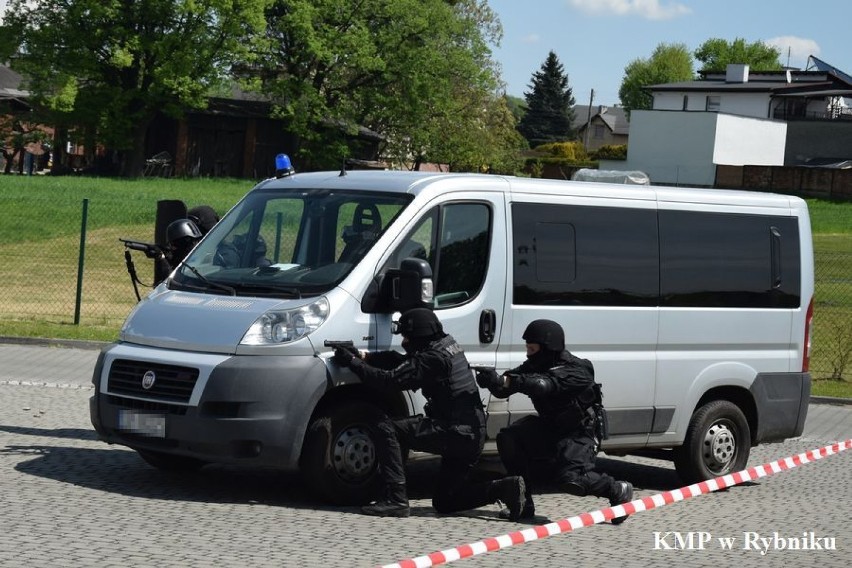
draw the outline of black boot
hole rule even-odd
[[[622,481],[618,481],[610,498],[610,505],[613,506],[624,504],[633,500],[633,487],[631,483]],[[627,515],[616,517],[611,520],[612,524],[617,525],[622,523],[627,519]]]
[[[535,518],[535,506],[531,495],[526,495],[518,520],[525,519],[527,520]],[[499,518],[504,519],[510,519],[511,510],[507,507],[503,507],[499,513]]]
[[[525,486],[523,478],[519,476],[513,476],[504,478],[492,482],[489,488],[489,498],[493,501],[500,501],[506,505],[505,513],[501,510],[499,517],[514,521],[520,519],[523,512],[525,501]]]
[[[361,512],[367,515],[386,517],[408,517],[410,514],[410,509],[405,484],[389,484],[386,488],[386,494],[385,498],[362,507]]]

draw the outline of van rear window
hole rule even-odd
[[[513,227],[513,303],[520,305],[574,305],[789,308],[799,306],[801,293],[799,233],[797,219],[792,217],[608,207],[517,203],[512,205]]]

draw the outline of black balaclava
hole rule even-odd
[[[409,354],[419,351],[425,348],[432,342],[445,336],[441,323],[432,311],[426,308],[414,308],[403,313],[399,320],[397,332],[403,335],[402,348]]]
[[[562,327],[557,323],[551,320],[542,319],[531,322],[527,327],[522,337],[527,343],[534,343],[540,345],[541,349],[537,353],[527,358],[531,365],[538,370],[545,370],[551,368],[558,360],[564,349],[564,333]]]

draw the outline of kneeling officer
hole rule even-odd
[[[385,484],[385,496],[361,510],[367,515],[407,517],[410,512],[406,489],[405,471],[399,442],[411,449],[441,455],[441,463],[432,505],[441,514],[471,509],[500,500],[507,505],[509,519],[514,520],[519,517],[523,503],[524,487],[522,478],[517,476],[477,483],[471,481],[470,475],[481,454],[486,434],[484,413],[477,388],[464,353],[453,337],[445,333],[440,322],[430,309],[416,308],[407,311],[401,316],[394,332],[402,334],[405,355],[392,351],[365,353],[338,347],[335,351],[334,361],[351,369],[367,384],[375,388],[399,391],[421,389],[428,402],[425,416],[396,419],[385,418],[375,426],[377,431],[376,450],[380,473]]]
[[[594,470],[596,454],[606,434],[600,385],[594,381],[594,368],[590,361],[575,356],[565,349],[564,331],[557,322],[542,319],[531,322],[522,336],[526,343],[527,359],[522,365],[499,376],[493,370],[477,372],[477,383],[500,399],[522,392],[530,397],[537,414],[525,417],[504,428],[497,436],[498,451],[508,474],[524,476],[526,493],[521,518],[533,518],[535,512],[529,475],[531,463],[543,459],[553,459],[557,468],[557,478],[567,493],[580,496],[591,495],[608,498],[612,506],[632,501],[634,487],[629,482],[616,480]],[[627,516],[611,519],[612,524],[622,524]]]

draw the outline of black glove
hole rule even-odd
[[[334,362],[341,366],[348,367],[351,362],[356,356],[357,352],[354,348],[345,348],[339,347],[335,349],[333,359]]]
[[[497,374],[495,370],[491,369],[485,370],[479,368],[476,372],[476,381],[479,387],[491,390],[502,387],[503,383],[503,378]]]

